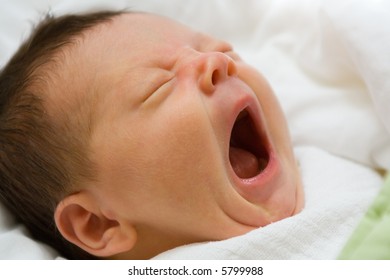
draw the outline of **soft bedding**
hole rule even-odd
[[[329,0],[185,0],[140,0],[87,0],[83,1],[69,0],[16,0],[3,2],[0,12],[0,66],[5,63],[31,29],[32,24],[48,12],[58,15],[69,12],[80,12],[105,8],[121,9],[126,8],[153,12],[172,17],[198,29],[231,42],[244,59],[259,69],[269,80],[279,98],[288,119],[293,142],[304,180],[306,206],[300,214],[229,240],[188,245],[161,254],[155,259],[333,259],[337,258],[382,186],[383,179],[379,172],[390,168],[390,90],[390,5],[389,1]],[[16,222],[10,213],[0,204],[0,259],[53,259],[61,257],[53,249],[30,238],[24,227]]]

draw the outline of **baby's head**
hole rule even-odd
[[[193,30],[167,18],[144,13],[107,13],[46,19],[3,70],[0,79],[1,199],[30,230],[33,236],[50,244],[67,257],[80,258],[82,252],[105,258],[149,258],[174,247],[189,243],[230,238],[295,214],[303,207],[303,197],[300,176],[293,154],[285,118],[271,89],[261,74],[240,59],[229,44]]]

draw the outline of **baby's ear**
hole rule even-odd
[[[134,227],[125,223],[110,219],[104,216],[96,205],[97,204],[88,193],[82,192],[71,195],[63,199],[56,208],[54,217],[56,225],[63,237],[72,243],[76,245],[90,254],[99,257],[108,257],[131,250],[135,244],[137,239],[137,234]]]

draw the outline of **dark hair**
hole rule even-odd
[[[68,194],[70,186],[89,177],[93,177],[92,166],[88,159],[87,149],[88,141],[83,135],[74,135],[69,127],[62,129],[58,128],[50,118],[44,106],[44,97],[50,95],[50,88],[48,79],[55,56],[65,48],[70,45],[87,30],[99,24],[110,21],[114,17],[124,12],[115,12],[105,11],[79,15],[67,15],[59,17],[47,16],[35,29],[0,73],[0,200],[17,218],[21,222],[26,225],[34,238],[44,242],[53,247],[64,257],[80,259],[92,257],[64,239],[56,228],[54,220],[54,210],[61,199]]]

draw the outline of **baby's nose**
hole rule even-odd
[[[223,53],[219,52],[202,53],[198,58],[199,66],[200,67],[199,84],[202,90],[206,93],[212,93],[215,89],[218,84],[224,81],[228,78],[237,74],[237,69],[234,60],[227,55]]]

